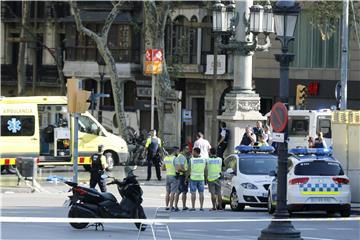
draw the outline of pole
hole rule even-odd
[[[288,133],[288,128],[287,123],[284,131],[285,137],[285,141],[279,144],[278,151],[278,158],[277,189],[277,199],[276,208],[274,216],[275,219],[284,219],[290,217],[287,208],[287,175],[288,153],[288,145],[287,141]],[[290,221],[277,222],[272,221],[267,228],[261,231],[261,235],[258,240],[263,240],[288,239],[301,240],[300,232],[296,230]],[[280,88],[279,93],[281,103],[282,101],[288,108],[289,88],[289,66],[290,62],[294,60],[294,54],[287,53],[287,48],[283,47],[282,54],[275,54],[275,58],[280,64]]]
[[[78,181],[78,117],[79,119],[78,113],[74,113],[73,118],[74,128],[74,132],[73,137],[74,135],[73,144],[73,171],[74,175],[73,178],[73,182],[77,183]]]
[[[102,123],[102,112],[101,107],[103,106],[104,102],[104,101],[100,96],[99,101],[99,108],[98,117],[99,123]],[[100,94],[103,94],[104,92],[104,83],[103,78],[104,80],[104,75],[102,74],[100,74]]]
[[[349,0],[344,0],[343,3],[343,9],[342,30],[342,43],[341,64],[341,92],[340,109],[342,110],[346,110],[347,108],[347,92],[348,70],[348,32],[349,10]]]
[[[154,129],[154,107],[155,91],[155,76],[153,73],[152,77],[152,81],[151,96],[151,129]]]
[[[212,135],[211,133],[212,139],[212,144],[213,146],[217,146],[217,135],[218,129],[217,131],[218,126],[217,115],[217,96],[216,98],[217,92],[217,71],[218,49],[218,42],[220,42],[220,38],[221,36],[216,32],[214,32],[214,50],[213,69],[213,75],[212,84],[213,94],[212,119]]]

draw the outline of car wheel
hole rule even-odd
[[[231,210],[236,211],[240,211],[244,210],[245,206],[244,204],[241,204],[240,205],[238,196],[235,190],[233,190],[232,194],[231,192],[230,200],[230,204]]]
[[[275,208],[273,204],[272,203],[272,199],[271,194],[272,193],[268,192],[268,205],[267,203],[268,212],[269,214],[273,214],[275,212]]]
[[[350,217],[351,213],[351,212],[350,208],[342,211],[340,211],[341,218],[342,217]]]
[[[222,202],[221,206],[224,211],[226,207],[226,203]]]

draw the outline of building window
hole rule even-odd
[[[99,107],[103,110],[107,110],[112,111],[114,110],[114,98],[112,89],[111,82],[110,80],[106,80],[104,84],[104,93],[106,94],[110,94],[110,97],[106,98],[103,98],[103,106]]]
[[[188,22],[188,20],[183,16],[179,16],[174,20],[173,27],[173,33],[172,37],[173,47],[173,61],[174,63],[178,63],[189,64],[190,62],[190,36],[189,27],[186,26]]]
[[[322,40],[319,30],[315,28],[310,26],[311,19],[311,15],[305,12],[306,13],[301,13],[298,20],[297,27],[295,34],[295,39],[293,47],[293,51],[295,54],[295,59],[292,65],[293,67],[306,68],[339,68],[340,64],[340,43],[341,45],[340,36],[340,20],[338,26],[331,38],[327,40]]]
[[[201,63],[202,65],[206,65],[206,56],[209,54],[213,54],[214,46],[214,40],[212,32],[212,28],[207,28],[203,27],[205,28],[202,28],[201,51]],[[202,23],[212,23],[212,17],[210,16],[205,16],[202,21]]]
[[[138,35],[133,39],[133,32],[131,26],[123,24],[125,25],[113,25],[109,31],[108,40],[108,46],[116,62],[132,62],[139,63],[139,51],[140,45],[139,43],[140,39]],[[75,24],[68,24],[66,27],[66,60],[75,61],[95,61],[98,59],[99,55],[96,44],[91,38],[86,35],[82,33],[77,32]],[[95,32],[99,32],[102,28],[102,25],[96,24],[88,24],[85,26]]]
[[[130,111],[135,110],[136,98],[137,91],[136,90],[136,83],[133,81],[126,81],[124,85],[124,108],[126,111]]]

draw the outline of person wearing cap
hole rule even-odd
[[[92,163],[91,162],[90,179],[90,188],[95,188],[98,183],[101,192],[106,192],[106,180],[101,178],[102,177],[100,176],[104,174],[107,167],[106,157],[103,154],[104,145],[99,145],[98,148],[98,153],[92,155],[91,157]]]
[[[178,199],[174,198],[178,198],[179,186],[179,181],[178,177],[179,173],[177,171],[178,167],[175,162],[176,155],[180,154],[179,153],[179,148],[174,146],[173,150],[173,154],[169,155],[165,157],[163,162],[162,169],[164,171],[166,171],[166,193],[165,198],[166,210],[177,211],[175,212],[179,211],[178,206],[177,208]],[[175,202],[175,206],[174,208],[174,204]]]
[[[156,136],[156,130],[154,129],[150,131],[150,137],[148,137],[145,144],[145,148],[147,153],[147,180],[148,182],[151,178],[151,170],[152,164],[154,164],[156,172],[157,177],[160,182],[161,178],[160,165],[161,159],[160,152],[162,145],[161,139]]]

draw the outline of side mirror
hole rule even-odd
[[[277,175],[276,171],[272,170],[273,171],[270,171],[268,175],[273,177],[277,177]]]

